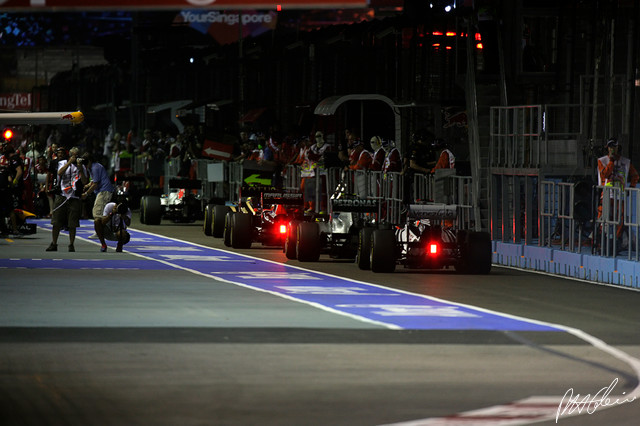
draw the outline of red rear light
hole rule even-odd
[[[429,243],[428,246],[428,254],[432,256],[434,256],[438,254],[439,252],[439,247],[437,243]]]
[[[287,225],[283,224],[280,224],[279,228],[280,234],[286,234],[287,232]]]

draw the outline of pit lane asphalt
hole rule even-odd
[[[507,333],[498,331],[390,330],[260,292],[227,284],[212,283],[188,272],[157,267],[139,270],[92,268],[80,269],[40,269],[36,260],[32,269],[0,269],[0,409],[2,424],[319,424],[371,425],[441,416],[516,400],[531,395],[561,395],[570,387],[593,393],[618,376],[625,390],[635,387],[635,374],[627,365],[565,333]],[[639,357],[638,293],[497,268],[487,277],[462,276],[447,272],[398,271],[395,275],[360,272],[353,263],[324,260],[304,267],[464,303],[579,328]],[[39,229],[38,234],[18,240],[0,240],[0,258],[86,260],[123,259],[140,265],[145,262],[127,253],[99,253],[95,243],[78,239],[75,253],[66,252],[66,236],[61,236],[58,253],[45,252],[51,233]],[[200,224],[146,226],[133,222],[135,228],[222,249],[221,241],[203,235]],[[565,424],[636,424],[638,404],[629,404],[584,417],[562,419]],[[285,262],[279,250],[255,247],[242,253]]]

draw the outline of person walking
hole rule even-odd
[[[92,210],[92,216],[95,220],[101,217],[105,207],[111,200],[114,191],[114,187],[105,168],[101,163],[96,161],[91,154],[85,153],[82,158],[85,166],[89,174],[89,184],[85,187],[81,198],[86,199],[95,193],[95,198]],[[97,233],[88,238],[94,239],[97,238]]]

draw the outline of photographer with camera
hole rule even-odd
[[[75,252],[74,244],[76,232],[82,211],[82,203],[80,199],[82,192],[83,186],[88,183],[87,173],[84,166],[78,163],[79,148],[75,147],[68,152],[70,156],[68,160],[65,159],[66,154],[63,150],[58,151],[58,168],[57,173],[61,194],[55,196],[54,206],[51,222],[53,226],[52,235],[52,241],[46,251],[57,251],[57,242],[61,228],[67,226],[69,234],[69,241],[68,252]]]
[[[107,247],[106,240],[117,241],[116,252],[122,252],[123,245],[130,241],[130,235],[127,230],[131,222],[132,213],[126,201],[111,202],[106,205],[101,216],[94,220],[94,229],[101,243],[101,252],[107,252]]]

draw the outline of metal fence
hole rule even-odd
[[[623,189],[606,186],[592,186],[590,196],[585,198],[585,194],[576,194],[577,183],[542,181],[540,185],[540,232],[539,245],[574,252],[588,251],[592,254],[605,257],[623,256],[630,260],[640,260],[640,253],[637,242],[640,232],[640,206],[637,201],[640,188],[629,188]]]

